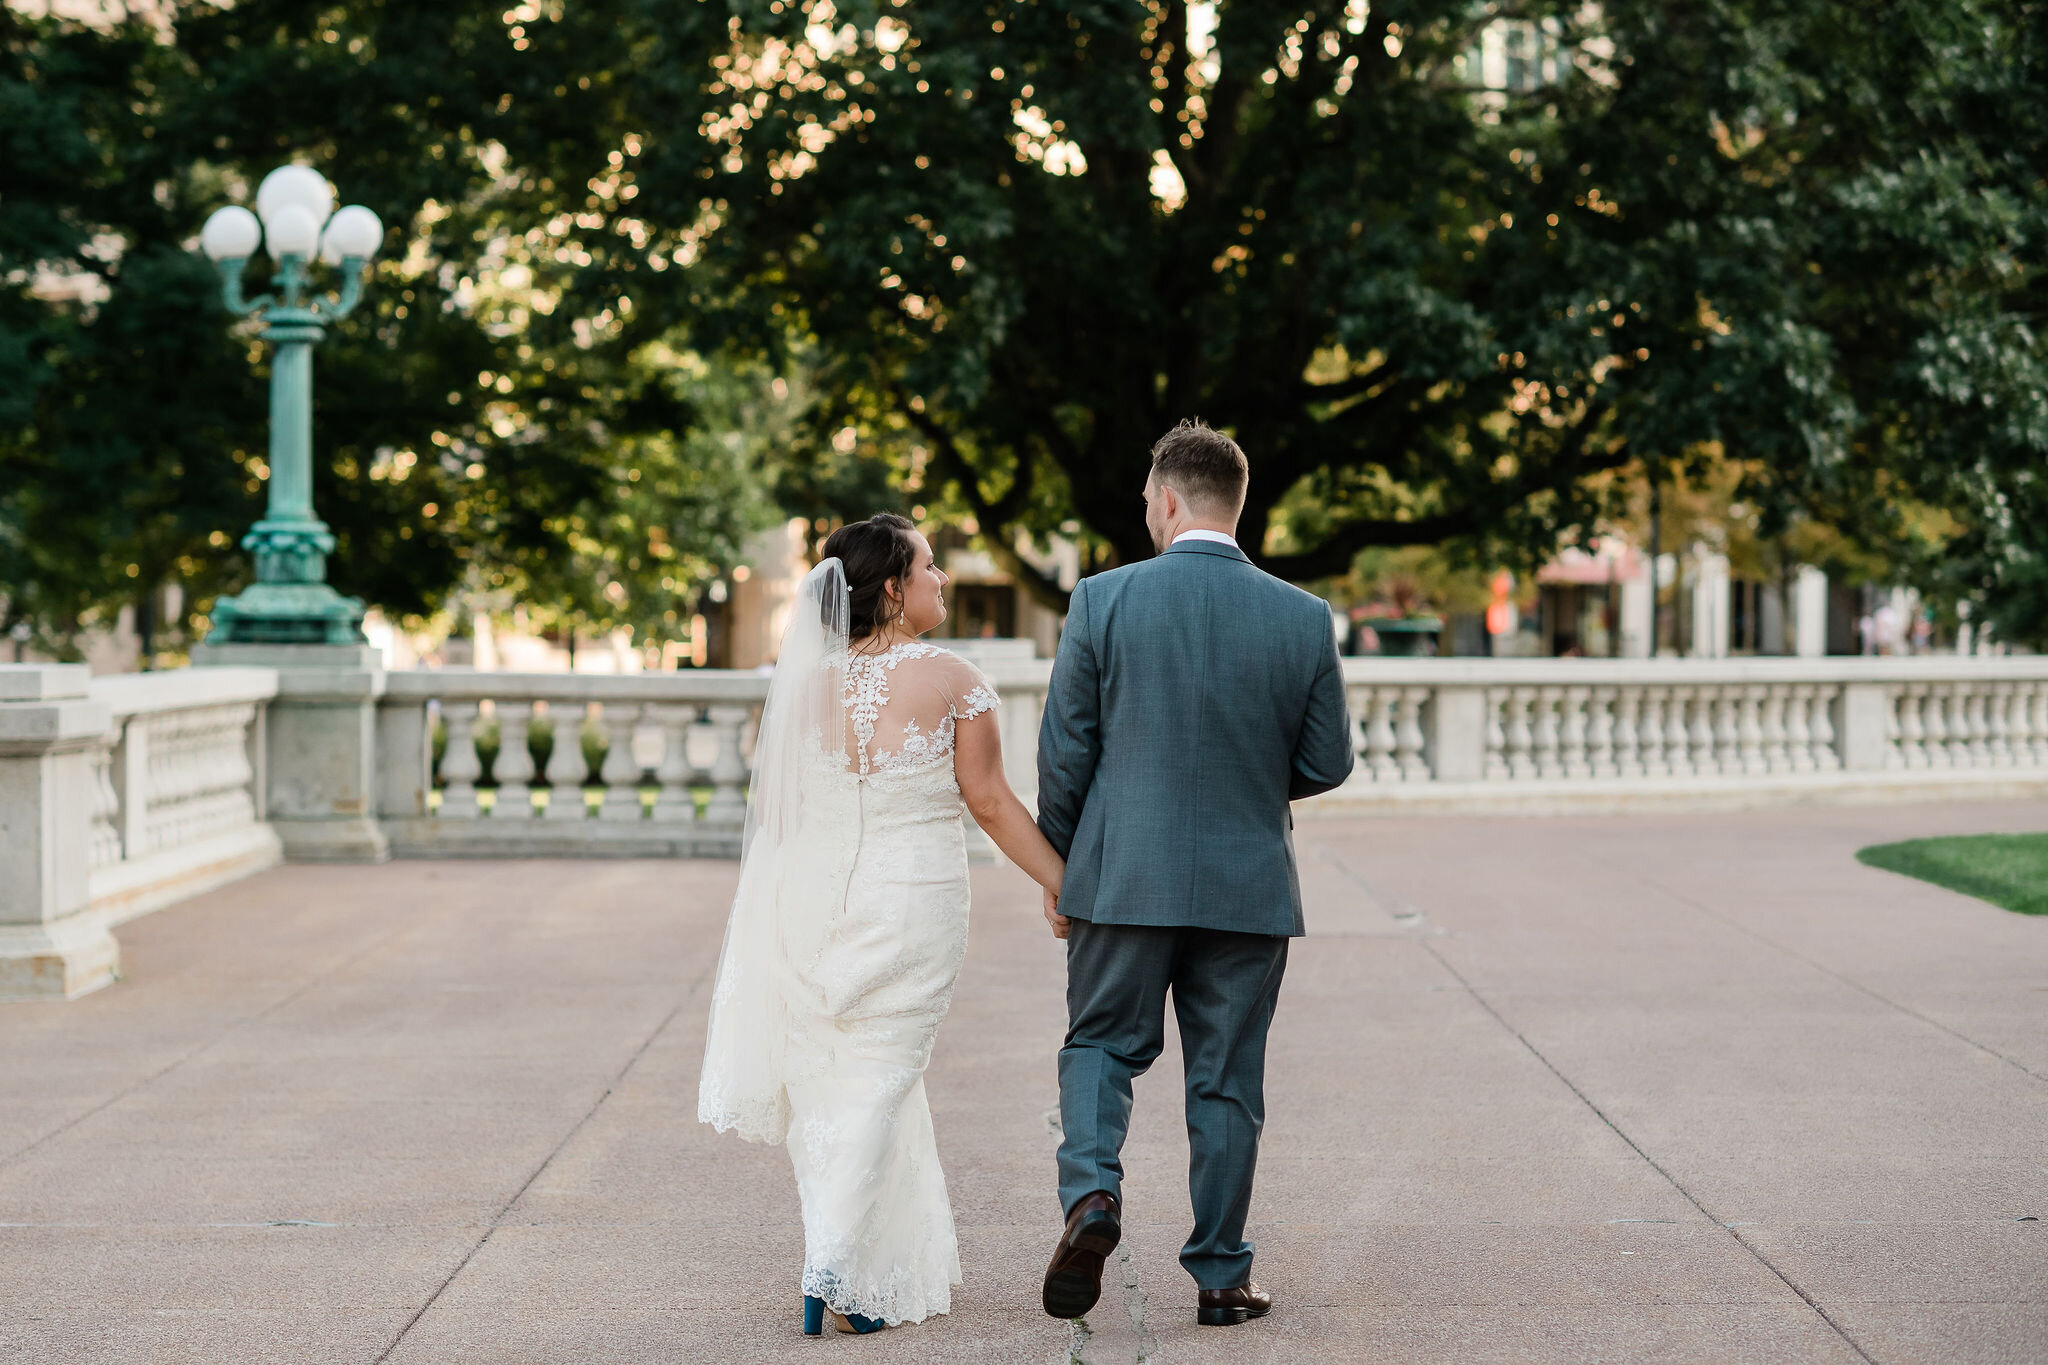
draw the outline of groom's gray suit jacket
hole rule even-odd
[[[1187,539],[1153,559],[1082,580],[1073,593],[1039,735],[1039,827],[1068,862],[1059,912],[1100,924],[1192,927],[1281,936],[1304,933],[1288,802],[1336,788],[1352,770],[1353,748],[1330,612],[1325,602],[1259,570],[1235,546]]]

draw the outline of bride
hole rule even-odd
[[[961,803],[1014,864],[1056,895],[1064,866],[1004,779],[993,689],[969,662],[918,639],[945,620],[944,574],[910,521],[887,513],[836,530],[825,542],[823,562],[802,582],[762,714],[738,884],[719,966],[699,1097],[699,1119],[750,1140],[787,1144],[801,1197],[806,1245],[802,1282],[805,1334],[819,1335],[828,1314],[840,1332],[868,1332],[949,1310],[951,1286],[962,1282],[955,1233],[922,1078],[965,951],[970,897]]]

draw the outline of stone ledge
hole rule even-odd
[[[658,857],[737,858],[742,834],[736,829],[714,829],[646,820],[631,822],[601,820],[570,821],[416,818],[383,821],[394,858],[473,857],[501,858]]]
[[[2013,769],[1976,772],[1929,770],[1654,779],[1547,779],[1470,782],[1356,782],[1297,805],[1297,814],[1314,819],[1354,816],[1442,814],[1527,816],[1722,811],[1805,805],[1855,805],[1963,800],[2038,799],[2048,795],[2048,774]]]
[[[283,849],[278,835],[269,825],[255,824],[194,844],[166,849],[95,871],[90,877],[90,913],[111,927],[283,862]]]
[[[82,664],[0,664],[0,702],[41,702],[87,696],[91,683],[89,668]]]
[[[0,926],[0,1001],[51,1000],[73,999],[111,984],[119,975],[119,946],[102,921],[83,913],[46,925]]]

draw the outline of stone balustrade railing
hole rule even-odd
[[[743,826],[755,727],[768,684],[766,674],[702,671],[606,676],[433,670],[389,675],[377,705],[379,754],[378,814],[396,856],[527,855],[734,856]],[[1035,793],[1035,734],[1049,666],[1025,661],[991,663],[986,670],[1004,697],[1005,750],[1013,784],[1028,801]],[[487,773],[477,740],[484,726],[496,731],[488,792],[478,786]],[[437,718],[444,738],[438,763],[433,759],[433,734]],[[581,739],[588,732],[599,755],[593,764]]]
[[[109,930],[119,922],[280,861],[281,843],[265,819],[266,709],[279,690],[277,674],[267,669],[196,670],[92,679],[82,666],[0,667],[0,953],[0,998],[77,995],[105,984],[118,974],[118,948]]]
[[[381,670],[368,650],[312,647],[318,656],[92,680],[77,666],[0,668],[0,994],[75,994],[112,978],[117,955],[108,925],[280,859],[376,860],[388,856],[733,856],[739,845],[763,674],[703,671],[615,676]],[[1344,787],[1305,804],[1302,813],[1591,811],[1661,805],[1693,808],[1791,801],[1919,799],[2048,792],[2048,657],[1657,660],[1347,659],[1344,667],[1358,764]],[[1006,767],[1020,797],[1035,800],[1035,737],[1051,663],[992,654],[983,667],[1000,692]],[[495,738],[490,764],[479,739]]]
[[[1357,766],[1350,784],[1319,803],[1329,812],[1453,806],[1471,810],[1593,808],[1673,801],[1695,806],[1809,799],[1881,799],[2033,789],[2048,781],[2048,659],[2029,656],[1718,660],[1346,660],[1346,684],[1357,732]]]
[[[2048,782],[2048,658],[1918,658],[1885,659],[1600,660],[1346,659],[1344,668],[1358,762],[1349,783],[1303,808],[1306,815],[1430,809],[1493,811],[1593,810],[1650,804],[1719,806],[1802,800],[1911,798],[2033,790]],[[392,675],[378,715],[385,761],[380,813],[397,853],[620,853],[728,856],[737,846],[762,675],[707,672],[609,677],[446,672]],[[1003,660],[985,666],[1003,696],[1004,755],[1013,785],[1028,802],[1036,796],[1035,735],[1051,670],[1048,660]],[[486,719],[497,727],[496,796],[487,809],[475,734]],[[590,731],[600,760],[588,764],[581,744],[532,745],[536,724]],[[436,770],[428,753],[433,711],[445,725],[445,751]]]
[[[442,670],[392,674],[376,710],[379,745],[378,813],[397,856],[613,853],[644,856],[729,856],[736,852],[744,818],[752,732],[769,680],[762,674],[700,671],[619,675],[483,673]],[[495,727],[497,742],[488,795],[478,789],[485,770],[476,741],[481,723]],[[583,740],[586,727],[596,732],[601,755],[593,771]],[[438,716],[445,741],[438,765],[433,762],[433,727]]]
[[[264,819],[265,715],[279,685],[274,669],[220,668],[95,678],[89,695],[108,704],[112,723],[104,744],[93,748],[92,910],[114,924],[282,859],[279,838]]]

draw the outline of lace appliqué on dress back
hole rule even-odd
[[[858,775],[911,773],[938,767],[954,754],[957,723],[983,714],[1001,704],[993,688],[965,661],[938,647],[921,642],[906,642],[876,654],[853,653],[847,665],[845,703],[854,742]],[[908,714],[897,718],[892,728],[896,747],[877,747],[876,738],[884,713],[892,704],[892,679],[902,665],[915,660],[941,661],[930,674],[917,680],[928,696],[906,697]]]

